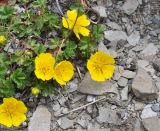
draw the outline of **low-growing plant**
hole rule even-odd
[[[72,79],[74,72],[74,64],[70,63],[75,59],[83,59],[85,62],[97,49],[97,44],[102,38],[105,27],[99,24],[92,24],[89,19],[85,12],[84,6],[79,3],[75,2],[73,3],[64,16],[60,16],[55,13],[51,12],[48,8],[48,0],[36,0],[32,2],[28,0],[18,0],[19,3],[27,7],[23,10],[21,12],[17,12],[15,8],[11,6],[7,5],[1,5],[0,8],[0,76],[0,98],[14,96],[15,93],[27,89],[31,90],[32,94],[36,96],[40,94],[47,96],[55,90],[59,85],[62,86],[66,85],[68,81]],[[93,79],[99,81],[103,81],[110,78],[113,75],[114,67],[110,70],[111,65],[113,66],[114,62],[112,57],[112,62],[107,66],[105,62],[109,59],[111,59],[111,57],[100,53],[103,58],[105,59],[104,63],[105,67],[101,67],[97,65],[92,65],[92,57],[88,62],[87,67]],[[103,69],[104,73],[109,73],[109,75],[101,79],[95,79],[96,71],[92,69],[97,68],[98,71]],[[3,51],[5,44],[3,43],[17,45],[11,53]],[[17,44],[15,40],[20,40]],[[98,64],[100,64],[98,60]]]

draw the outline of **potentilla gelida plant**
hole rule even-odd
[[[65,87],[69,81],[73,79],[74,75],[74,66],[76,66],[77,60],[87,61],[86,66],[93,81],[102,82],[110,79],[113,76],[115,68],[115,61],[113,57],[101,51],[97,51],[97,45],[102,39],[103,33],[105,29],[105,26],[100,24],[93,24],[90,20],[89,15],[85,13],[84,6],[74,1],[62,17],[58,14],[51,12],[48,8],[48,0],[36,0],[29,2],[28,0],[24,2],[22,1],[19,3],[24,7],[32,4],[32,7],[27,7],[23,12],[18,12],[14,7],[6,5],[1,5],[0,16],[1,20],[0,21],[0,98],[4,98],[3,102],[0,106],[0,123],[8,127],[18,126],[26,120],[25,114],[27,109],[23,102],[12,97],[18,92],[20,93],[24,91],[29,89],[32,95],[36,97],[43,95],[43,96],[47,96],[52,93],[59,87]]]

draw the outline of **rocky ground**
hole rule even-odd
[[[76,76],[65,88],[61,89],[48,97],[39,99],[35,98],[30,98],[30,102],[28,104],[31,110],[27,113],[28,122],[23,123],[22,129],[18,130],[39,131],[114,131],[159,131],[160,125],[160,57],[160,7],[158,4],[158,0],[126,0],[125,2],[121,0],[92,0],[91,5],[93,9],[100,13],[101,19],[100,23],[103,23],[107,27],[104,33],[104,39],[98,44],[98,50],[102,50],[114,56],[116,60],[116,70],[112,79],[103,83],[99,83],[92,81],[89,75],[85,70],[82,63],[80,63],[79,72],[74,76]],[[36,105],[33,103],[39,103]]]

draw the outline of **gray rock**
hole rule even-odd
[[[126,86],[126,87],[122,89],[121,94],[121,100],[124,101],[128,100],[128,86]]]
[[[130,79],[134,78],[136,74],[137,73],[132,71],[126,70],[124,70],[122,74],[123,77]]]
[[[145,57],[150,57],[156,55],[159,51],[157,47],[152,43],[148,44],[148,45],[141,53],[142,56]]]
[[[33,114],[32,118],[30,120],[28,128],[28,131],[44,131],[42,130],[46,131],[50,131],[51,118],[51,114],[46,107],[42,106],[38,106],[36,110]]]
[[[148,131],[159,131],[160,129],[159,130],[160,126],[160,119],[157,117],[150,117],[148,118],[142,119],[142,121],[144,128]]]
[[[127,0],[122,7],[122,8],[126,14],[130,15],[130,14],[134,13],[137,8],[139,4],[140,3],[136,0]]]
[[[87,127],[87,131],[111,131],[110,128],[101,128],[99,124],[95,123],[89,123]]]
[[[118,80],[118,85],[121,87],[125,87],[127,85],[128,81],[129,80],[123,77],[119,77],[121,78]]]
[[[135,96],[140,99],[145,100],[153,100],[158,98],[157,90],[154,83],[152,79],[149,75],[144,69],[140,68],[139,68],[136,76],[133,81],[132,86],[132,90]]]
[[[96,6],[92,8],[97,11],[100,15],[100,17],[107,17],[106,10],[107,9],[103,6]]]
[[[53,104],[53,109],[54,111],[58,111],[60,108],[60,106],[58,102],[57,102]]]
[[[142,122],[138,119],[136,119],[134,124],[133,131],[144,131],[144,129],[142,125]]]
[[[92,102],[96,100],[95,96],[88,95],[87,98],[87,102]]]
[[[120,123],[118,115],[115,113],[117,112],[110,109],[104,107],[100,107],[99,110],[99,116],[97,118],[98,123],[102,124],[103,123],[107,123],[117,125],[121,124]]]
[[[112,93],[116,94],[117,92],[117,91],[113,85],[109,80],[104,82],[97,82],[92,80],[90,76],[89,72],[87,72],[84,77],[84,78],[81,83],[80,83],[78,87],[78,91],[82,93],[94,95],[102,95],[106,93]]]
[[[156,117],[157,115],[158,114],[151,109],[152,105],[153,104],[149,104],[145,106],[141,114],[141,118],[143,119],[152,117]]]
[[[143,109],[145,105],[144,104],[144,103],[136,101],[134,101],[135,110],[138,111]]]
[[[126,40],[127,38],[127,37],[126,33],[122,31],[118,31],[108,30],[109,31],[105,31],[104,34],[105,39],[106,39],[110,41],[115,41]],[[116,37],[115,38],[115,36],[116,36]]]
[[[157,60],[153,61],[153,65],[156,70],[160,72],[160,59],[155,59]]]
[[[122,30],[122,29],[117,23],[113,22],[107,22],[107,26],[108,26],[113,29],[118,30]]]
[[[77,82],[73,81],[70,81],[67,85],[66,89],[67,88],[68,88],[68,92],[73,92],[77,90],[78,86]]]
[[[138,31],[134,31],[127,39],[128,43],[133,46],[137,45],[138,44],[140,39],[140,35]]]
[[[72,128],[74,124],[74,121],[72,120],[67,119],[69,118],[63,117],[58,120],[57,121],[60,127],[64,130],[70,128]]]
[[[98,46],[98,51],[102,51],[107,54],[110,54],[109,50],[108,50],[102,41],[101,41]]]

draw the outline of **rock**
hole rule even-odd
[[[157,60],[153,61],[153,66],[155,69],[156,70],[160,72],[160,59],[155,59]]]
[[[149,131],[159,131],[160,129],[159,130],[160,126],[160,120],[157,116],[155,117],[151,117],[143,119],[142,120],[143,125],[146,130]]]
[[[113,29],[118,30],[122,30],[122,29],[117,23],[113,22],[107,22],[107,26],[108,26]]]
[[[135,110],[138,111],[143,109],[145,105],[144,104],[144,103],[136,101],[134,101]]]
[[[115,41],[126,40],[127,38],[127,37],[126,33],[122,31],[118,31],[108,30],[109,31],[105,31],[104,34],[105,39],[106,39],[110,41]],[[115,36],[116,36],[116,37],[115,38]]]
[[[73,92],[77,90],[78,86],[77,82],[75,81],[71,81],[67,84],[66,88],[68,88],[68,92]]]
[[[110,81],[100,82],[93,81],[90,76],[89,72],[87,72],[84,77],[84,78],[81,83],[80,83],[78,87],[78,91],[82,93],[94,95],[102,95],[106,93],[112,93],[116,94],[117,92],[117,91],[113,85]]]
[[[149,75],[144,69],[140,68],[139,68],[136,76],[133,81],[132,86],[132,90],[135,96],[140,99],[145,100],[153,100],[158,98],[157,90],[154,83],[153,82],[152,78]]]
[[[54,111],[58,111],[60,108],[60,106],[58,102],[57,102],[53,104],[53,109]]]
[[[122,8],[126,14],[130,15],[130,14],[134,13],[137,8],[139,4],[140,3],[136,0],[127,0],[122,7]]]
[[[129,80],[123,77],[119,77],[121,78],[118,80],[118,85],[121,87],[125,87],[127,85],[128,81]]]
[[[141,53],[142,56],[145,57],[150,57],[156,55],[159,51],[157,47],[152,43],[148,44],[148,45]]]
[[[28,128],[28,131],[44,131],[42,130],[46,131],[50,131],[51,118],[51,114],[46,107],[42,106],[38,106],[36,110],[33,114],[32,118],[30,120]]]
[[[144,129],[142,125],[142,122],[138,119],[136,119],[133,127],[133,131],[144,131]]]
[[[115,113],[117,112],[110,109],[102,107],[100,107],[99,110],[99,116],[97,118],[98,123],[102,124],[103,123],[111,124],[118,125],[120,124],[119,118],[117,114]]]
[[[64,130],[70,128],[72,128],[74,124],[74,121],[72,120],[67,119],[69,118],[63,117],[58,120],[57,121],[57,122],[62,129]]]
[[[128,79],[131,79],[135,77],[136,73],[136,72],[131,71],[127,70],[124,70],[122,74],[122,76]]]
[[[152,105],[153,104],[149,104],[145,106],[141,114],[141,118],[143,119],[152,117],[156,117],[157,115],[158,114],[151,109]]]
[[[140,37],[140,35],[138,31],[134,31],[127,39],[128,43],[133,46],[135,46],[139,43]]]
[[[89,123],[87,129],[87,131],[111,131],[110,128],[101,128],[99,124],[95,123]]]
[[[128,86],[126,86],[126,87],[122,89],[121,94],[121,100],[124,101],[128,100]]]
[[[87,102],[92,102],[96,100],[95,96],[88,95],[87,98]]]
[[[100,15],[100,17],[107,17],[106,10],[107,9],[103,6],[96,6],[92,8],[97,11]]]
[[[101,41],[98,46],[98,51],[102,51],[107,54],[110,54],[109,50],[108,50],[102,41]]]

